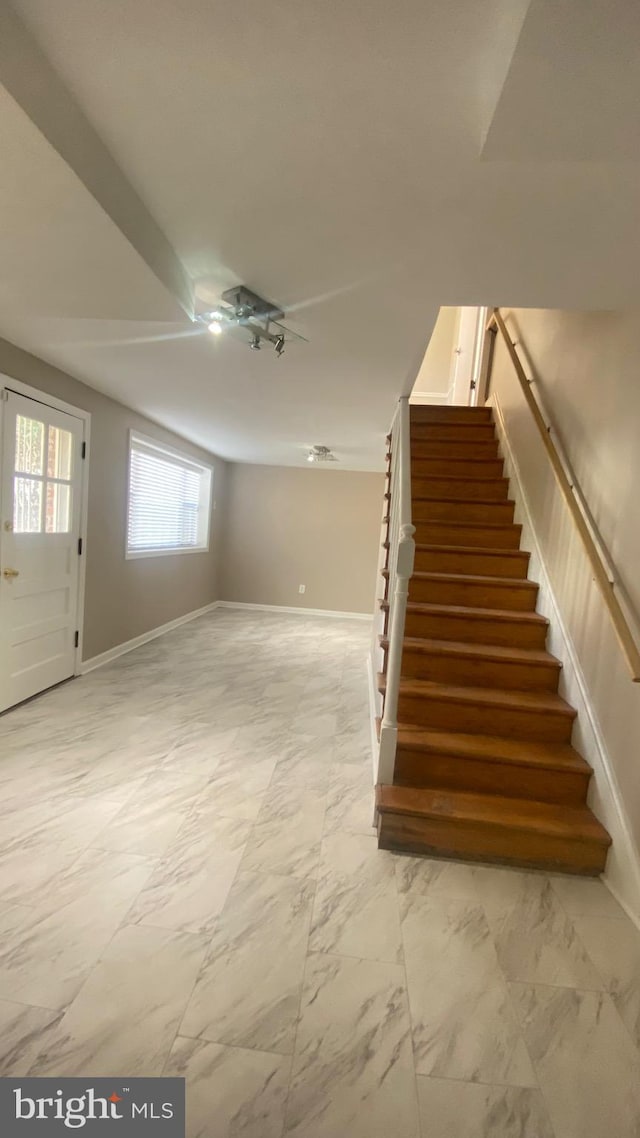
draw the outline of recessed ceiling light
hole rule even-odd
[[[219,320],[214,320],[208,324],[208,331],[214,335],[219,335],[223,332],[222,326]]]

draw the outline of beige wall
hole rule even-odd
[[[286,606],[368,613],[373,611],[384,486],[383,474],[339,471],[314,468],[295,468],[234,464],[229,468],[225,554],[222,590],[223,599]],[[305,595],[298,594],[299,584],[306,584]]]
[[[640,916],[640,877],[633,873],[634,848],[640,847],[640,684],[632,683],[607,612],[531,418],[501,340],[498,336],[491,387],[498,399],[546,569],[583,676],[596,727],[602,739],[607,760],[603,767],[588,729],[588,716],[582,716],[576,734],[576,746],[585,747],[596,772],[593,787],[594,805],[615,839],[609,866],[612,883]],[[590,313],[507,310],[508,325],[537,383],[535,387],[556,429],[636,613],[640,613],[640,511],[637,504],[640,481],[640,350],[638,313]],[[567,696],[577,703],[581,697],[566,665]],[[617,793],[622,802],[628,831],[612,806]],[[552,651],[563,651],[555,630]]]
[[[0,340],[0,372],[91,413],[91,428],[85,610],[83,655],[86,660],[149,630],[218,599],[219,564],[222,545],[221,534],[226,468],[225,463],[6,341]],[[209,552],[125,560],[126,488],[128,457],[128,429],[135,428],[214,466],[212,499],[218,507],[213,511]]]
[[[460,310],[456,307],[441,307],[419,372],[411,394],[417,395],[432,394],[446,395],[451,384],[452,358],[459,324]]]

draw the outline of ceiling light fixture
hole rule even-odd
[[[260,350],[263,342],[270,344],[274,349],[278,358],[284,353],[286,344],[293,340],[307,342],[304,337],[283,325],[280,321],[285,314],[278,306],[264,299],[245,286],[241,285],[225,291],[221,297],[221,303],[217,309],[199,314],[194,317],[195,321],[206,326],[211,334],[217,336],[228,332],[244,340],[253,351]]]
[[[322,445],[314,445],[309,452],[307,456],[307,462],[334,462],[338,461],[331,451],[329,447]]]

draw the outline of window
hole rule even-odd
[[[18,414],[16,418],[14,497],[12,529],[15,534],[68,533],[71,529],[71,494],[73,435],[67,430]]]
[[[211,488],[212,471],[192,459],[139,434],[130,432],[127,536],[126,557],[130,558],[193,551],[208,550]]]

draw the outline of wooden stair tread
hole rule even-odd
[[[584,758],[569,744],[534,740],[523,741],[507,737],[440,731],[407,724],[400,724],[398,728],[398,746],[403,749],[422,752],[426,755],[434,752],[451,756],[528,767],[534,766],[540,768],[554,770],[570,770],[579,773],[591,773],[591,768]]]
[[[434,543],[422,543],[416,542],[416,552],[439,552],[455,554],[484,555],[491,555],[521,559],[530,555],[526,552],[518,549],[504,549],[497,547],[463,546]],[[486,528],[511,528],[508,526],[489,526]],[[477,528],[476,522],[472,528]]]
[[[425,818],[432,817],[530,834],[535,833],[577,842],[588,841],[606,848],[612,843],[608,833],[587,807],[574,807],[538,802],[533,800],[506,798],[490,795],[394,786],[378,785],[376,789],[376,801],[378,809],[384,812]]]
[[[461,584],[495,586],[502,588],[524,589],[533,592],[538,590],[538,584],[526,578],[518,578],[500,577],[483,574],[467,574],[433,571],[416,571],[412,575],[411,580],[415,579],[436,582],[450,582],[456,584]],[[383,576],[389,576],[389,569],[381,570]]]
[[[403,641],[404,647],[412,651],[428,655],[464,657],[474,659],[493,660],[503,663],[526,663],[535,666],[559,665],[561,661],[543,649],[534,649],[476,643],[464,641],[446,641],[433,638],[409,637],[405,636]],[[382,648],[386,650],[389,644],[387,636],[381,636],[379,640]]]
[[[487,476],[481,477],[475,474],[454,474],[428,475],[418,473],[418,481],[427,481],[432,480],[465,483],[473,482],[474,484],[481,483],[493,484],[497,481],[508,481],[502,474],[494,477]],[[489,460],[481,459],[477,461],[484,462],[488,461],[493,462],[496,460]],[[450,461],[466,461],[453,459]]]
[[[474,419],[467,419],[460,417],[442,420],[426,420],[418,421],[414,415],[411,422],[411,431],[419,431],[423,428],[427,427],[431,430],[435,428],[444,432],[452,429],[464,431],[475,430],[480,427],[484,430],[492,429],[495,433],[495,426],[491,418],[487,418],[478,420]]]
[[[460,431],[464,433],[476,430],[480,428],[487,432],[491,429],[495,435],[495,426],[491,418],[478,421],[472,420],[466,420],[462,418],[447,420],[418,421],[414,418],[411,424],[411,433],[418,432],[425,427],[432,431],[435,428],[445,434],[451,430]]]
[[[497,461],[503,462],[503,460],[481,455],[470,460],[467,458],[455,455],[447,456],[447,461],[455,466],[456,463],[466,464],[470,461],[480,464],[486,463],[495,466]],[[419,463],[432,461],[432,457],[411,454],[411,463]],[[433,460],[437,457],[433,455]],[[504,478],[504,475],[499,476]]]
[[[536,612],[531,612],[515,610],[499,609],[436,604],[432,603],[408,601],[406,610],[427,615],[465,617],[471,620],[489,618],[496,621],[513,622],[548,626],[549,622],[546,618]],[[388,602],[382,602],[383,606]]]
[[[558,715],[574,720],[577,714],[576,710],[561,697],[555,693],[535,690],[503,689],[454,685],[438,683],[430,680],[402,677],[400,683],[400,693],[417,697],[433,697],[455,703],[472,703],[476,706],[487,706],[505,709],[523,709],[543,712],[547,715]],[[386,691],[386,675],[378,673],[378,690],[382,692]]]
[[[473,530],[484,529],[491,531],[521,529],[521,525],[517,523],[506,522],[468,521],[456,521],[452,519],[430,519],[414,519],[414,524],[425,526],[434,526],[446,524],[447,527],[463,530]],[[486,547],[467,547],[474,548],[476,552],[480,549]],[[491,502],[490,505],[495,505],[495,502]]]
[[[499,577],[487,575],[473,574],[460,574],[429,571],[414,571],[412,578],[429,581],[445,581],[460,584],[496,586],[502,588],[524,589],[533,592],[538,592],[538,584],[527,579]]]
[[[445,495],[435,495],[412,492],[412,500],[416,502],[431,502],[446,503],[453,506],[485,506],[498,507],[513,506],[515,502],[511,499],[493,499],[448,497]],[[488,526],[496,523],[487,523]]]
[[[410,403],[410,416],[412,420],[434,422],[441,422],[450,419],[462,419],[492,421],[492,407],[471,407],[466,405],[444,404],[445,405]]]

